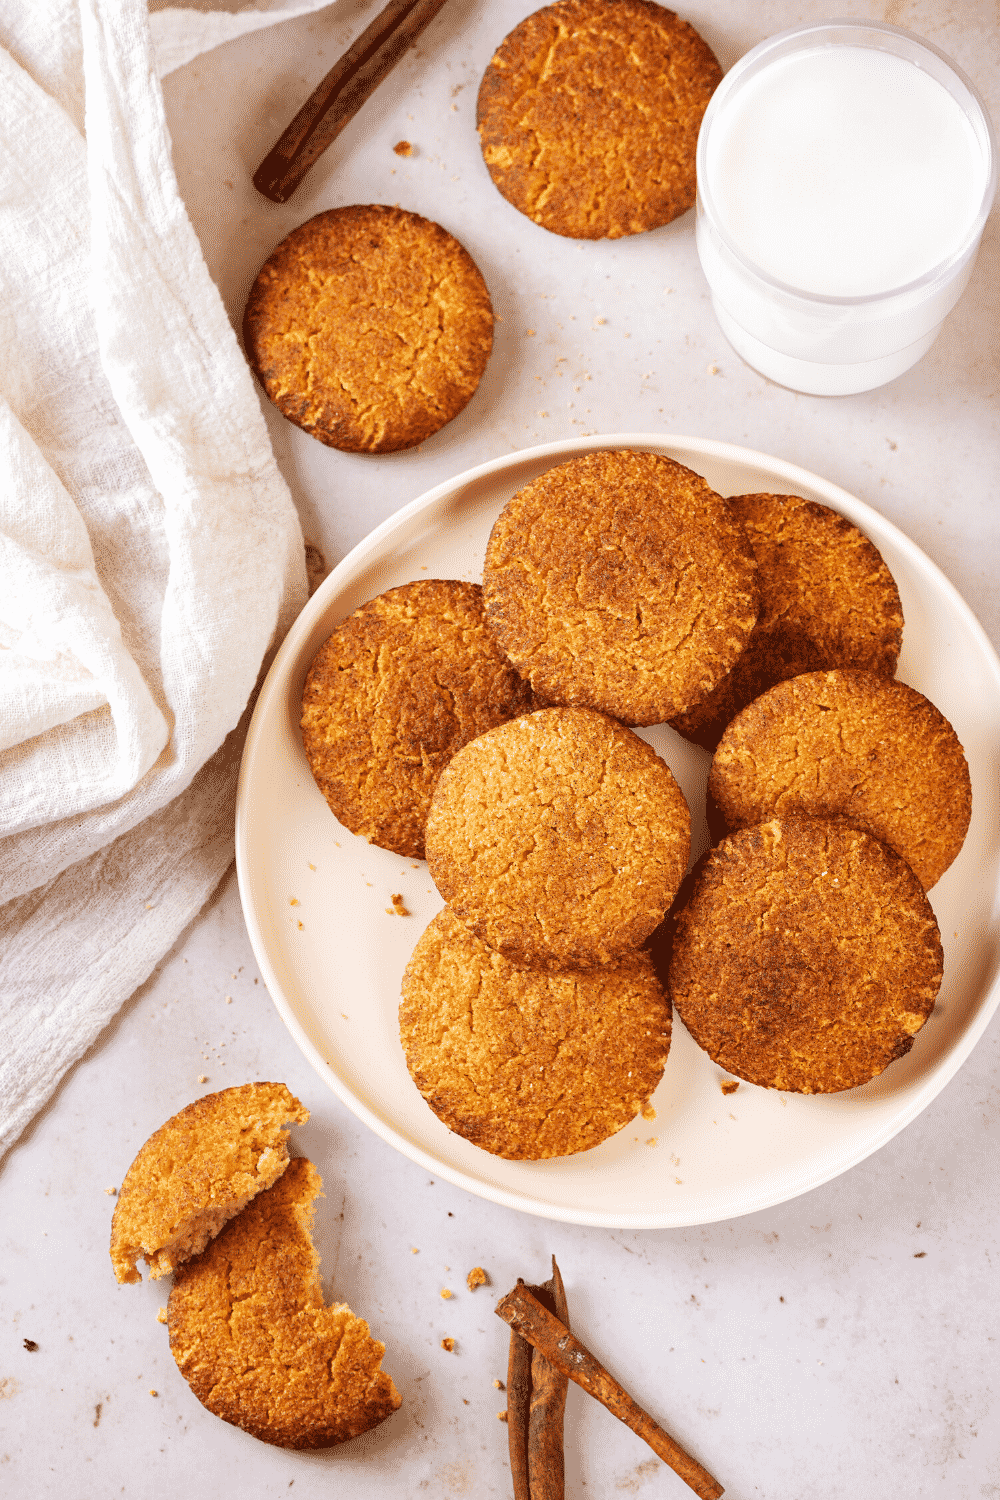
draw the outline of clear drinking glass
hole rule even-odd
[[[720,327],[737,353],[762,374],[791,389],[814,394],[848,394],[878,387],[910,368],[927,351],[968,282],[997,185],[997,142],[982,100],[968,78],[939,49],[903,29],[882,23],[839,20],[798,26],[770,38],[747,53],[724,78],[710,102],[701,126],[697,154],[697,247]],[[963,114],[975,173],[974,187],[946,255],[910,279],[859,294],[835,295],[789,283],[757,263],[724,210],[724,186],[719,167],[727,135],[732,138],[738,109],[752,107],[791,74],[784,61],[843,47],[873,49],[910,64],[944,87]],[[929,201],[925,211],[933,216],[937,206]],[[895,66],[876,59],[872,67]]]

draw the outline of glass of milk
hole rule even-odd
[[[997,143],[983,103],[970,81],[936,47],[888,23],[835,21],[794,27],[755,47],[724,77],[705,112],[698,143],[697,247],[719,324],[733,348],[755,369],[789,389],[837,396],[876,388],[908,369],[925,353],[969,280],[997,181]]]

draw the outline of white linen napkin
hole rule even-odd
[[[248,703],[264,659],[306,600],[303,538],[288,490],[276,466],[255,389],[178,193],[157,74],[192,56],[186,25],[206,46],[246,28],[246,17],[162,10],[155,19],[164,57],[154,64],[145,0],[0,0],[0,326],[5,354],[0,376],[0,1154],[8,1147],[204,903],[231,861],[236,777]],[[262,24],[285,18],[286,8],[265,13]]]

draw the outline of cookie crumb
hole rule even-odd
[[[149,1395],[153,1397],[158,1397],[158,1392],[156,1389],[150,1388]]]
[[[167,1309],[165,1305],[158,1308],[157,1317],[157,1323],[166,1324],[168,1319]]]
[[[105,1188],[104,1190],[105,1194],[111,1196],[115,1196],[117,1192],[117,1188],[113,1185]]]
[[[497,1412],[497,1419],[502,1422],[506,1423],[508,1420],[508,1413],[506,1409],[501,1411]]]
[[[197,1078],[197,1083],[202,1084],[208,1081],[208,1077],[204,1074],[200,1074]]]
[[[290,905],[294,907],[300,904],[298,898],[292,897],[290,900]]]
[[[413,146],[408,140],[400,140],[392,148],[394,152],[397,156],[410,157],[413,153]]]
[[[658,1137],[651,1137],[647,1139],[646,1143],[648,1146],[655,1147],[658,1145]]]
[[[647,1103],[641,1112],[643,1120],[650,1121],[654,1120],[657,1116],[656,1110],[651,1103]]]
[[[739,1081],[734,1079],[730,1079],[722,1082],[721,1087],[723,1094],[730,1095],[736,1092],[739,1086]]]
[[[451,1337],[446,1337],[441,1339],[440,1344],[441,1348],[448,1352],[453,1352],[455,1347],[455,1339]]]
[[[440,1293],[441,1298],[447,1300],[451,1298],[453,1294],[451,1290],[447,1288],[443,1288]]]
[[[407,916],[411,914],[405,904],[402,894],[396,893],[391,896],[392,905],[396,914],[403,916]]]
[[[488,1284],[488,1277],[483,1268],[478,1266],[470,1270],[466,1279],[468,1290],[472,1291],[477,1287],[483,1285]]]
[[[26,1337],[23,1341],[23,1347],[29,1352],[35,1352],[38,1350],[39,1346],[37,1342]]]
[[[493,1384],[494,1388],[501,1391],[505,1389],[503,1381],[499,1379],[494,1379]]]

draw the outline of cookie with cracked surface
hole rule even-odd
[[[606,450],[580,456],[543,473],[511,498],[493,525],[482,576],[487,617],[501,645],[542,702],[592,707],[635,726],[661,723],[701,702],[732,667],[747,643],[758,613],[757,564],[741,524],[701,476],[666,456],[645,452]]]
[[[255,280],[244,315],[244,342],[249,361],[269,398],[285,417],[327,445],[347,451],[379,453],[411,448],[434,434],[467,405],[482,376],[492,348],[493,310],[484,279],[466,249],[440,225],[405,210],[379,205],[353,205],[321,213],[294,230],[272,253]]]
[[[484,161],[499,192],[518,210],[551,232],[583,239],[615,238],[663,226],[695,204],[695,154],[701,118],[722,74],[716,58],[696,30],[670,10],[646,0],[561,0],[528,16],[503,41],[485,71],[477,101],[477,122]]]
[[[272,1185],[288,1166],[288,1131],[281,1127],[290,1122],[305,1123],[310,1114],[282,1083],[256,1082],[231,1088],[199,1098],[170,1119],[147,1140],[132,1163],[121,1186],[112,1222],[110,1253],[117,1281],[125,1283],[142,1281],[136,1263],[140,1257],[147,1261],[151,1279],[160,1278],[203,1249],[210,1239],[258,1193]]]
[[[811,671],[840,668],[867,670],[889,677],[895,672],[902,641],[903,615],[897,587],[877,548],[857,527],[833,509],[795,495],[749,494],[727,499],[742,525],[758,562],[761,599],[760,614],[743,654],[709,696],[686,714],[671,719],[672,728],[691,740],[713,751],[726,725],[755,698],[780,681]]]
[[[401,1040],[410,1074],[431,1109],[449,1128],[485,1150],[508,1159],[539,1160],[589,1150],[625,1126],[642,1111],[662,1077],[670,1045],[671,1011],[648,955],[640,950],[613,966],[581,973],[545,973],[516,967],[474,936],[447,906],[425,930],[404,973],[399,1018]]]
[[[712,849],[696,868],[689,893],[672,918],[673,935],[668,972],[668,993],[687,1029],[720,1067],[753,1084],[798,1093],[834,1093],[864,1084],[908,1052],[933,1007],[942,977],[943,957],[937,925],[928,900],[909,866],[888,846],[843,822],[782,818],[736,832]]]
[[[441,770],[457,749],[486,730],[532,707],[531,690],[503,654],[485,623],[480,586],[457,580],[422,580],[390,590],[363,605],[338,626],[314,658],[304,687],[301,724],[304,747],[313,775],[334,814],[344,826],[375,844],[411,858],[424,858],[424,829],[431,796]]]
[[[180,1268],[168,1302],[167,1317],[171,1353],[196,1397],[215,1415],[265,1442],[298,1450],[335,1446],[373,1428],[399,1407],[401,1399],[389,1375],[380,1368],[385,1346],[371,1337],[367,1323],[343,1304],[324,1304],[318,1258],[311,1236],[314,1202],[323,1189],[318,1171],[306,1158],[296,1158],[279,1181],[241,1212],[203,1253]]]
[[[609,717],[587,709],[551,708],[526,715],[485,733],[459,751],[439,777],[427,822],[426,849],[431,878],[458,918],[484,942],[515,964],[550,971],[579,970],[617,962],[644,942],[669,908],[684,874],[690,850],[690,817],[687,804],[668,767],[645,741]]]
[[[891,846],[908,862],[925,890],[929,890],[954,860],[963,844],[971,816],[971,783],[967,762],[954,728],[926,697],[905,684],[873,673],[841,670],[806,674],[780,683],[746,707],[723,733],[707,781],[712,815],[732,829],[791,814],[818,818],[841,817]]]

